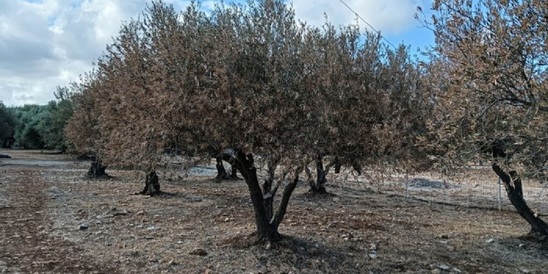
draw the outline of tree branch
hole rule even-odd
[[[278,210],[275,215],[271,223],[275,227],[276,231],[283,218],[286,212],[290,197],[291,197],[292,193],[296,187],[298,183],[299,179],[299,175],[303,169],[303,167],[301,166],[295,170],[293,181],[288,184],[285,188],[283,194]]]

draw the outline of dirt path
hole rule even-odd
[[[9,168],[3,167],[0,172],[0,273],[12,273],[16,272],[31,273],[43,273],[47,272],[62,273],[77,273],[81,272],[92,273],[115,273],[114,268],[94,264],[93,259],[83,255],[82,249],[67,241],[50,236],[46,232],[51,224],[46,215],[45,201],[46,197],[44,191],[47,187],[47,183],[42,180],[42,170],[24,166]]]

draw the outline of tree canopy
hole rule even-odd
[[[15,140],[14,137],[17,124],[17,120],[13,108],[9,108],[4,105],[3,102],[0,102],[0,143],[3,148],[10,148]]]
[[[162,153],[166,148],[176,147],[179,153],[207,158],[214,153],[230,148],[236,152],[230,160],[238,168],[247,183],[255,211],[259,242],[270,242],[280,238],[277,229],[285,213],[289,198],[299,179],[299,174],[311,162],[328,155],[357,168],[365,164],[386,163],[417,168],[425,161],[418,160],[422,150],[412,144],[426,127],[423,117],[428,109],[428,100],[421,95],[420,68],[412,62],[408,49],[404,46],[395,49],[382,44],[378,34],[363,33],[355,26],[336,28],[328,22],[321,28],[313,27],[297,20],[291,7],[279,0],[256,0],[243,5],[218,5],[208,14],[201,12],[197,3],[193,3],[183,12],[177,13],[172,6],[154,1],[140,17],[125,24],[113,43],[99,59],[94,69],[75,85],[74,112],[65,132],[79,151],[91,151],[107,164],[116,163],[144,170],[148,173],[144,193],[153,195],[159,191],[159,184],[153,178]],[[256,155],[268,163],[271,176],[261,186],[255,166]],[[272,198],[289,173],[292,177],[285,185],[281,204],[275,213],[272,207]],[[278,181],[273,181],[278,166],[282,175]]]
[[[548,93],[546,77],[548,46],[548,28],[546,4],[542,1],[514,0],[496,1],[492,0],[472,1],[448,0],[438,0],[433,3],[434,15],[429,23],[436,35],[436,45],[430,56],[428,82],[432,92],[431,101],[435,109],[429,123],[430,139],[424,141],[432,150],[440,152],[436,157],[442,162],[453,166],[466,164],[480,157],[492,161],[493,170],[504,182],[510,199],[524,218],[531,224],[533,233],[548,234],[548,226],[529,209],[523,199],[521,177],[546,181],[548,173]]]

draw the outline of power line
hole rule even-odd
[[[342,0],[338,0],[344,5],[352,12],[362,21],[371,29],[379,34],[381,37],[383,39],[391,46],[395,49],[397,48],[386,38],[370,24],[364,19],[353,9],[346,3]]]

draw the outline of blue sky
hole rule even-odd
[[[54,99],[53,92],[57,86],[63,86],[78,80],[79,76],[92,69],[92,64],[101,54],[117,33],[122,22],[137,16],[150,0],[0,0],[0,101],[7,105],[44,104]],[[413,51],[434,44],[433,34],[428,30],[423,28],[413,17],[417,6],[421,6],[424,10],[429,10],[432,0],[342,0],[393,44],[403,43],[410,45]],[[324,12],[329,20],[336,25],[356,24],[356,15],[339,0],[293,0],[287,2],[292,4],[298,18],[314,25],[324,24]],[[178,11],[188,6],[189,0],[163,0],[173,4]],[[204,8],[211,7],[219,1],[209,0],[202,0]],[[361,28],[367,28],[363,22],[358,21]],[[244,0],[227,0],[226,2],[240,1]]]

